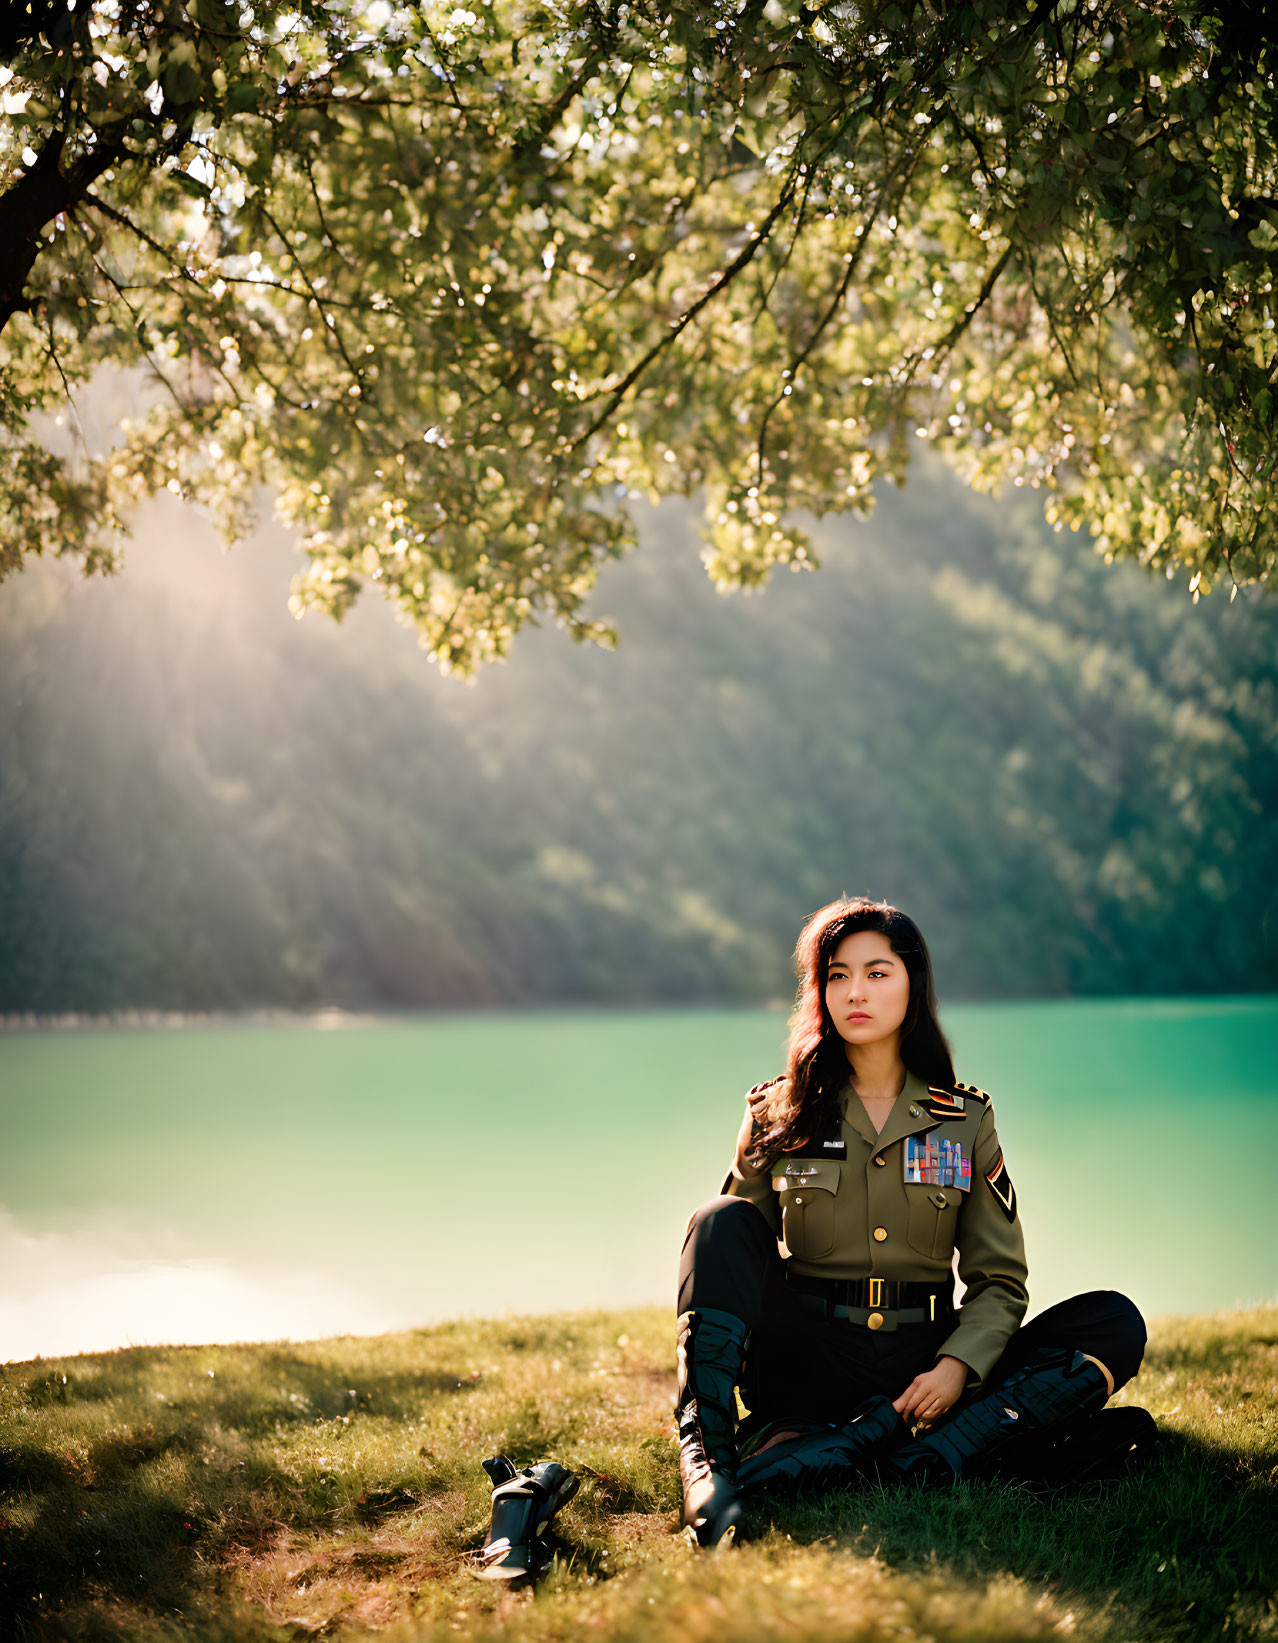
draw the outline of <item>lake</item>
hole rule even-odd
[[[472,1012],[394,1018],[11,1030],[0,1036],[0,1361],[141,1343],[246,1340],[377,1332],[462,1316],[655,1303],[671,1305],[679,1245],[690,1209],[717,1190],[730,1160],[746,1087],[783,1069],[784,1015],[776,1010],[696,1010]],[[959,1077],[991,1092],[1026,1231],[1033,1311],[1082,1288],[1126,1290],[1149,1315],[1214,1309],[1278,1296],[1278,998],[969,1004],[944,1010]]]

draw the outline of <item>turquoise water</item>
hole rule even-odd
[[[717,1190],[731,1154],[745,1088],[783,1066],[784,1019],[777,1011],[698,1010],[471,1013],[354,1023],[328,1032],[303,1023],[9,1032],[0,1039],[0,1359],[162,1340],[248,1339],[403,1327],[451,1316],[671,1301],[678,1247],[690,1208]],[[1035,1309],[1085,1287],[1125,1288],[1150,1315],[1204,1310],[1278,1296],[1278,999],[1092,1002],[955,1006],[944,1012],[960,1077],[990,1090],[1025,1223]]]

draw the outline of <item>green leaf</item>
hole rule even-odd
[[[234,114],[257,109],[261,103],[262,89],[251,81],[242,81],[230,86],[226,99],[226,106],[229,113]]]
[[[200,199],[209,199],[211,192],[209,186],[183,171],[176,171],[171,174],[172,181],[189,196]]]

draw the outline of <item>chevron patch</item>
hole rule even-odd
[[[1015,1190],[1005,1165],[1001,1149],[994,1164],[986,1174],[987,1183],[1009,1222],[1015,1221],[1017,1212]]]
[[[967,1097],[983,1104],[989,1104],[990,1096],[980,1088],[957,1080],[954,1086],[955,1091],[961,1092]]]

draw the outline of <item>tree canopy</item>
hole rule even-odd
[[[759,585],[776,566],[816,563],[801,516],[869,511],[876,477],[904,482],[915,440],[928,440],[977,488],[1039,487],[1054,526],[1088,530],[1105,556],[1132,557],[1201,593],[1263,580],[1274,560],[1277,218],[1274,53],[1250,9],[1167,0],[798,4],[796,0],[493,0],[288,0],[33,0],[5,24],[0,182],[0,319],[4,326],[0,567],[48,547],[109,567],[135,500],[162,487],[206,505],[228,540],[240,533],[264,484],[310,556],[292,603],[341,614],[368,580],[380,585],[446,672],[503,655],[523,623],[553,616],[578,637],[611,637],[582,607],[602,562],[633,545],[627,497],[704,496],[709,574],[722,587]],[[137,415],[106,442],[49,440],[38,421],[103,366],[140,369]]]

